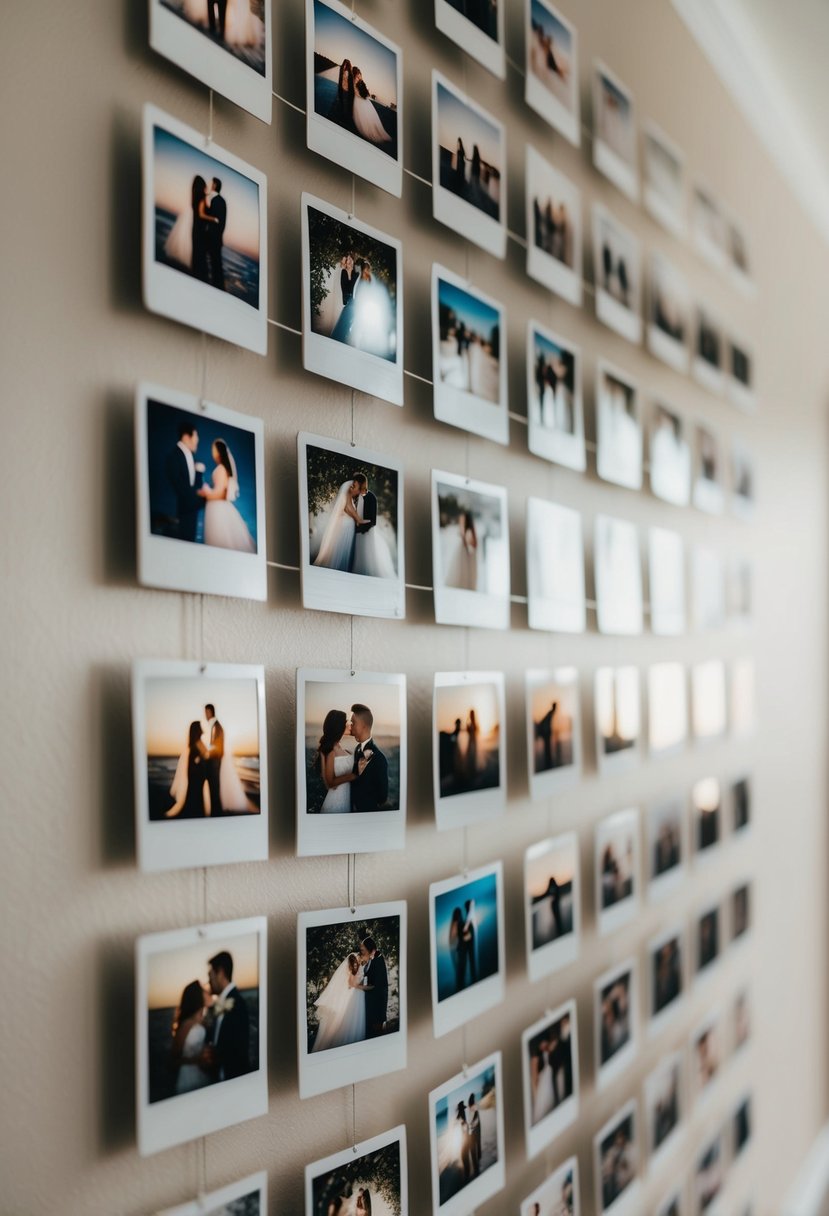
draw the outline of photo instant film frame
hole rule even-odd
[[[597,450],[596,455],[596,469],[598,477],[605,481],[630,489],[637,490],[642,489],[644,433],[641,400],[638,382],[619,368],[603,358],[598,358],[596,367],[595,406]],[[604,377],[611,378],[630,391],[633,411],[633,422],[638,432],[635,457],[627,467],[624,459],[619,460],[620,436],[607,433],[606,411],[603,404]]]
[[[432,74],[432,151],[433,215],[435,219],[500,259],[505,259],[507,238],[506,219],[507,198],[506,181],[507,171],[505,126],[434,68]],[[440,184],[440,154],[438,85],[443,86],[456,100],[499,130],[499,142],[500,174],[499,219],[486,215],[481,209],[461,198]]]
[[[142,585],[184,591],[263,600],[267,599],[266,524],[264,463],[264,428],[262,419],[238,413],[195,396],[146,382],[138,384],[135,402],[135,449],[136,455],[138,580]],[[255,463],[257,552],[252,554],[155,534],[151,530],[151,508],[149,482],[148,403],[155,400],[191,415],[196,423],[201,418],[251,432],[255,446]]]
[[[688,1042],[691,1078],[690,1088],[696,1113],[706,1108],[710,1099],[720,1088],[727,1065],[726,1045],[722,1009],[718,1004],[707,1008],[704,1017],[692,1027]],[[703,1036],[713,1032],[716,1045],[718,1063],[714,1075],[701,1086],[697,1072],[696,1047]]]
[[[575,999],[570,999],[547,1013],[524,1031],[521,1038],[523,1095],[526,1150],[528,1159],[533,1159],[556,1139],[560,1133],[577,1119],[579,1110],[579,1082],[577,1009]],[[546,1116],[534,1124],[532,1117],[533,1111],[529,1048],[531,1040],[564,1016],[569,1016],[573,1087],[572,1095],[562,1101]]]
[[[634,957],[630,957],[622,963],[603,973],[594,983],[594,1047],[596,1066],[596,1085],[598,1090],[604,1090],[628,1067],[638,1052],[638,975],[637,962]],[[605,1064],[601,1064],[601,997],[603,991],[625,975],[629,975],[629,1021],[631,1032],[628,1043],[616,1051]]]
[[[407,1063],[407,901],[388,901],[383,903],[300,912],[297,921],[297,1012],[299,1095],[302,1099],[311,1097],[362,1081],[404,1069]],[[307,956],[306,931],[314,927],[352,922],[357,928],[362,922],[397,916],[399,924],[399,1028],[396,1032],[325,1050],[317,1054],[307,1050]]]
[[[480,1205],[504,1188],[505,1180],[504,1107],[502,1069],[502,1053],[498,1051],[469,1066],[429,1093],[428,1104],[430,1127],[430,1155],[432,1186],[432,1211],[438,1216],[470,1216]],[[476,1179],[470,1182],[444,1203],[440,1204],[439,1171],[436,1128],[436,1104],[443,1098],[471,1083],[491,1067],[495,1070],[496,1110],[496,1161]]]
[[[525,103],[577,148],[581,144],[581,132],[578,57],[578,30],[547,0],[537,0],[540,4],[567,32],[571,39],[569,82],[569,106],[559,99],[537,79],[531,68],[532,0],[526,0],[525,7]]]
[[[528,768],[530,794],[533,800],[540,800],[579,783],[582,771],[582,750],[581,693],[578,669],[571,666],[548,669],[531,669],[526,672],[525,679],[526,709],[527,720]],[[536,773],[534,763],[535,726],[532,710],[532,698],[536,689],[552,686],[572,692],[573,707],[572,720],[572,759],[570,763]]]
[[[272,55],[273,33],[271,0],[264,0],[265,56],[265,74],[261,75],[240,59],[217,44],[204,32],[190,26],[187,22],[164,6],[160,0],[149,0],[149,41],[152,48],[191,75],[269,125],[272,117]]]
[[[594,853],[594,881],[596,901],[596,922],[598,935],[606,936],[634,919],[640,908],[640,829],[638,808],[627,808],[604,818],[596,825]],[[627,833],[632,842],[631,865],[631,894],[606,908],[602,908],[602,855],[608,844],[614,842],[621,833]]]
[[[659,902],[682,884],[687,873],[689,850],[687,817],[687,799],[678,796],[673,798],[667,798],[651,804],[648,809],[646,819],[647,857],[646,869],[648,898],[650,902]],[[661,826],[667,820],[678,821],[679,831],[679,859],[677,864],[657,875],[655,863],[655,852]]]
[[[265,1216],[267,1205],[268,1176],[266,1171],[260,1171],[229,1185],[201,1196],[187,1203],[159,1211],[156,1216],[210,1216],[210,1212],[220,1214],[227,1211],[227,1206],[234,1201],[248,1197],[255,1192],[258,1200],[260,1216]]]
[[[349,387],[399,406],[403,406],[403,307],[404,301],[402,244],[398,239],[358,220],[344,211],[304,191],[301,196],[302,268],[302,328],[303,368],[327,378],[345,388]],[[313,332],[310,284],[310,235],[308,213],[309,206],[346,226],[394,249],[396,253],[395,297],[396,335],[394,361],[360,350],[328,335]]]
[[[582,216],[581,193],[574,183],[545,159],[535,148],[528,144],[526,148],[525,175],[527,254],[526,269],[528,276],[577,307],[582,307]],[[565,203],[573,228],[573,268],[537,246],[535,242],[534,200],[537,194],[543,194],[553,191],[558,201]]]
[[[535,1204],[541,1205],[542,1213],[548,1211],[555,1214],[554,1204],[560,1200],[563,1186],[568,1177],[572,1176],[573,1202],[570,1216],[580,1216],[581,1212],[578,1165],[578,1158],[571,1156],[521,1203],[520,1216],[535,1216]],[[542,1205],[552,1205],[548,1208]]]
[[[506,74],[505,39],[505,0],[497,0],[497,38],[492,39],[472,21],[446,0],[435,0],[435,24],[437,29],[448,37],[479,63],[500,79],[504,79]]]
[[[437,830],[473,825],[502,816],[506,809],[506,737],[504,672],[467,671],[463,672],[436,672],[434,679],[433,710],[433,782]],[[441,797],[440,790],[439,737],[437,723],[438,690],[445,687],[459,687],[494,684],[499,708],[499,786],[487,789],[477,790]]]
[[[432,520],[432,546],[435,619],[438,624],[458,624],[505,630],[509,629],[510,621],[508,496],[505,487],[487,483],[464,476],[433,469],[431,476]],[[441,487],[468,491],[498,501],[502,533],[502,542],[505,547],[505,580],[500,594],[463,588],[446,586],[442,566],[439,492]]]
[[[398,850],[405,847],[407,787],[407,707],[405,674],[354,672],[348,670],[299,668],[296,674],[296,782],[297,856],[310,856]],[[348,704],[363,697],[367,686],[398,688],[398,711],[400,727],[399,806],[398,810],[335,814],[311,814],[307,811],[306,716],[306,688],[311,683],[342,684],[344,709],[348,714]]]
[[[686,668],[681,662],[668,660],[650,665],[648,669],[648,729],[649,751],[651,756],[666,756],[678,753],[686,746],[688,739],[688,689]],[[659,730],[667,717],[673,717],[674,737],[660,738]],[[669,715],[663,712],[665,699],[673,703],[673,714]]]
[[[648,1037],[653,1037],[659,1033],[670,1023],[681,1008],[688,988],[687,940],[684,924],[676,922],[659,934],[648,941],[646,952],[647,1030]],[[655,957],[661,947],[678,940],[680,961],[680,990],[678,996],[658,1011],[655,1010],[656,993],[655,988],[654,963]]]
[[[396,66],[397,159],[393,159],[374,144],[316,112],[314,62],[316,39],[315,0],[305,0],[306,47],[306,140],[308,148],[399,198],[402,193],[403,161],[403,83],[402,49],[338,0],[320,0],[328,9],[395,55]]]
[[[150,103],[144,103],[142,124],[142,281],[144,305],[149,311],[213,335],[262,355],[267,354],[268,336],[267,291],[268,281],[267,216],[268,212],[267,180],[266,175],[211,141],[205,145],[205,135],[182,123]],[[258,190],[259,234],[258,303],[256,307],[174,268],[155,262],[155,164],[154,131],[157,126],[202,154],[210,156],[257,185]]]
[[[595,519],[594,559],[597,608],[597,626],[600,633],[628,636],[641,634],[643,630],[642,574],[638,531],[635,523],[599,513]]]
[[[755,385],[755,359],[753,347],[746,338],[731,331],[725,335],[725,381],[726,395],[733,405],[745,412],[755,412],[757,404]],[[744,353],[748,360],[748,385],[734,375],[733,366],[733,350]]]
[[[643,160],[643,200],[646,211],[669,232],[681,240],[686,237],[686,192],[684,174],[685,157],[669,137],[652,120],[645,120],[642,124],[644,149]],[[649,173],[648,140],[660,147],[677,166],[679,175],[679,193],[678,206],[674,206],[672,202],[658,186]]]
[[[602,1127],[595,1135],[593,1141],[594,1177],[595,1193],[599,1201],[596,1210],[597,1216],[639,1216],[642,1210],[641,1199],[640,1160],[637,1099],[632,1098],[621,1107]],[[621,1194],[607,1207],[603,1206],[602,1198],[601,1143],[630,1116],[632,1116],[633,1135],[632,1148],[636,1167],[631,1181]]]
[[[534,320],[529,320],[527,334],[527,382],[528,448],[534,455],[583,473],[586,468],[586,458],[581,371],[582,357],[580,348]],[[573,415],[573,434],[567,434],[561,430],[545,428],[541,422],[540,403],[537,411],[534,406],[536,353],[535,349],[535,336],[567,352],[572,357],[574,370]]]
[[[655,250],[651,250],[649,259],[647,344],[650,353],[681,374],[687,374],[690,362],[689,347],[691,324],[690,292],[686,279],[674,264]],[[680,307],[685,326],[685,337],[677,340],[657,324],[657,291],[659,278],[670,285],[673,295]]]
[[[263,916],[142,935],[135,942],[136,1019],[137,1035],[136,1068],[137,1135],[139,1155],[147,1156],[229,1126],[266,1114],[268,1110],[267,1056],[267,919]],[[257,1071],[152,1103],[149,1099],[148,966],[152,956],[190,946],[203,946],[206,975],[207,961],[216,950],[232,944],[233,939],[258,934],[259,1066]]]
[[[691,498],[692,456],[687,437],[687,425],[682,415],[662,401],[653,401],[649,432],[650,488],[654,496],[673,505],[684,506],[689,504]],[[669,441],[670,447],[666,450],[664,442],[660,442],[660,417],[671,419],[672,430],[675,423],[681,435],[677,444]]]
[[[432,269],[432,339],[434,416],[438,420],[504,445],[509,443],[509,429],[507,375],[506,316],[502,305],[472,285],[469,281],[434,262]],[[494,402],[441,381],[440,359],[439,286],[441,281],[461,290],[499,313],[498,401]]]
[[[693,183],[691,199],[691,228],[692,242],[695,249],[708,264],[720,270],[726,270],[725,224],[721,204],[706,183],[698,179]],[[706,222],[702,215],[706,212],[710,212],[710,218],[714,220],[715,231],[713,235],[708,232]]]
[[[300,431],[297,437],[302,602],[304,608],[388,619],[403,619],[405,615],[405,540],[404,517],[404,476],[402,466],[397,458],[374,452],[349,443]],[[387,579],[315,566],[310,561],[310,526],[307,451],[309,447],[325,450],[354,462],[380,466],[396,471],[398,479],[397,512],[397,574],[395,579]]]
[[[527,501],[527,554],[528,624],[531,629],[569,633],[583,633],[586,628],[586,603],[582,515],[575,509],[530,496]]]
[[[401,1124],[385,1132],[306,1165],[304,1173],[305,1183],[305,1216],[314,1216],[314,1181],[343,1166],[351,1166],[363,1158],[397,1143],[399,1147],[401,1216],[409,1216],[407,1144],[407,1130],[405,1125]],[[264,1207],[261,1216],[266,1216]]]
[[[135,807],[139,866],[144,872],[227,864],[246,861],[268,861],[269,829],[267,729],[265,698],[265,670],[263,665],[225,664],[170,660],[134,660],[132,665],[131,698]],[[260,810],[258,814],[233,814],[211,817],[151,821],[149,816],[148,763],[146,741],[146,686],[149,679],[202,680],[213,689],[222,681],[255,681],[258,723],[260,791]],[[181,731],[182,750],[187,736],[187,724],[184,720]],[[217,700],[217,718],[221,723],[221,706]]]
[[[595,721],[597,765],[601,775],[616,773],[634,767],[641,762],[642,754],[642,738],[643,732],[641,679],[638,667],[630,663],[619,667],[605,666],[597,668],[594,677],[594,717]],[[636,705],[635,710],[636,732],[631,745],[606,752],[598,709],[600,679],[605,679],[608,672],[614,684],[622,674],[626,681],[630,680],[636,688]]]
[[[505,994],[505,974],[506,966],[504,920],[504,894],[503,863],[497,862],[429,885],[430,965],[434,1036],[439,1038],[503,1002]],[[497,972],[444,999],[439,1001],[438,972],[438,944],[436,934],[436,900],[441,895],[456,890],[460,893],[471,884],[493,876],[496,884],[498,968]]]
[[[524,871],[525,932],[527,951],[527,967],[530,980],[534,982],[563,968],[576,960],[580,951],[581,917],[581,876],[577,832],[568,832],[555,837],[549,837],[528,847],[524,855]],[[533,906],[529,889],[529,868],[533,862],[548,855],[568,850],[573,859],[572,898],[573,927],[571,932],[562,937],[537,948],[533,949]]]
[[[687,626],[684,540],[681,534],[670,529],[653,526],[648,529],[648,546],[650,619],[651,631],[657,636],[682,636]]]
[[[722,659],[710,659],[691,666],[691,697],[693,736],[697,744],[711,742],[726,736],[728,712],[725,663]]]
[[[724,903],[721,898],[705,904],[693,917],[691,923],[694,940],[693,947],[693,971],[692,982],[694,986],[704,985],[717,970],[722,960],[726,947],[724,927]],[[700,949],[700,927],[705,919],[714,913],[717,930],[717,950],[713,957],[703,964]]]
[[[649,1174],[659,1169],[683,1136],[686,1111],[685,1106],[686,1081],[684,1052],[680,1049],[663,1057],[658,1064],[645,1079],[643,1099]],[[661,1089],[666,1077],[678,1069],[679,1080],[677,1099],[678,1116],[676,1125],[663,1140],[659,1146],[654,1146],[654,1133],[653,1118]]]
[[[691,374],[699,384],[713,394],[721,395],[725,387],[725,373],[724,369],[725,351],[725,336],[722,324],[718,316],[708,306],[697,303],[692,315],[691,324],[692,357],[691,362]],[[699,347],[700,333],[703,323],[716,329],[719,340],[719,364],[715,365],[700,354]]]
[[[632,92],[621,81],[601,60],[595,59],[593,65],[593,165],[634,203],[639,202],[639,178],[637,162],[638,151],[636,134],[637,130],[636,112]],[[625,98],[629,106],[629,125],[632,131],[631,149],[632,157],[630,161],[626,159],[600,137],[598,127],[598,116],[601,110],[602,76],[619,93]]]
[[[640,344],[642,340],[641,289],[641,246],[639,240],[626,227],[619,223],[603,205],[594,201],[592,211],[594,272],[597,284],[595,300],[596,316],[598,320],[633,344]],[[601,226],[602,222],[613,228],[631,245],[632,263],[627,269],[631,286],[631,304],[627,307],[601,285],[599,274],[603,262],[601,246]]]

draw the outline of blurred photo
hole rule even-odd
[[[644,165],[644,201],[646,210],[673,235],[682,236],[685,230],[685,197],[683,177],[683,159],[681,153],[653,123],[644,123],[643,143]]]
[[[575,185],[547,161],[529,144],[526,153],[526,182],[528,247],[527,271],[530,276],[575,305],[580,305],[582,298],[582,281],[581,195]]]
[[[715,393],[721,392],[723,385],[723,337],[720,324],[706,307],[697,304],[695,312],[695,326],[694,355],[692,367],[694,377],[705,387]]]
[[[503,1099],[501,1091],[501,1054],[497,1053],[469,1068],[429,1094],[431,1155],[434,1211],[454,1214],[469,1211],[504,1186]],[[453,1204],[453,1199],[466,1190],[466,1196],[462,1204]]]
[[[645,1081],[645,1123],[648,1141],[648,1151],[651,1161],[666,1147],[679,1127],[682,1116],[682,1053],[675,1052],[664,1059]]]
[[[408,1216],[408,1189],[406,1171],[406,1128],[402,1126],[305,1167],[307,1216]]]
[[[720,910],[718,905],[700,915],[697,924],[697,971],[701,972],[714,963],[720,954]]]
[[[635,382],[600,358],[597,368],[596,394],[597,474],[605,480],[633,489],[642,488],[642,460],[643,440],[638,391]]]
[[[714,659],[693,665],[691,669],[691,693],[693,732],[697,741],[709,741],[720,737],[725,734],[727,713],[725,667],[723,660]]]
[[[635,808],[616,813],[601,821],[596,828],[595,851],[598,929],[600,933],[607,933],[634,917],[638,901],[639,814]]]
[[[713,776],[695,782],[692,791],[692,804],[693,810],[695,847],[698,854],[719,843],[721,834],[721,789],[719,780]]]
[[[637,130],[631,93],[609,69],[597,61],[594,65],[594,138],[593,157],[595,166],[634,202],[638,201],[639,189],[636,140]]]
[[[754,470],[752,456],[746,445],[734,439],[731,450],[731,471],[732,509],[734,514],[742,518],[751,518],[754,510],[755,493],[754,486]]]
[[[622,1198],[629,1200],[633,1198],[639,1164],[635,1101],[631,1101],[605,1125],[594,1139],[594,1146],[596,1166],[597,1212],[603,1214],[613,1211]]]
[[[576,146],[580,144],[580,120],[577,41],[577,30],[546,0],[526,0],[526,68],[525,101],[544,119]]]
[[[560,1131],[575,1119],[578,1111],[578,1052],[576,1040],[576,1001],[569,1001],[522,1033],[522,1063],[528,1155],[534,1156],[551,1142]]]
[[[654,406],[651,425],[650,440],[650,483],[653,494],[664,501],[677,505],[687,505],[690,500],[691,486],[691,451],[686,436],[686,428],[681,416],[658,401]]]
[[[501,307],[443,268],[433,265],[433,346],[435,418],[502,443],[508,443],[508,419],[506,409],[506,355],[501,349],[503,318]]]
[[[571,1157],[542,1183],[521,1205],[520,1216],[579,1216],[581,1210],[579,1192],[578,1162],[576,1157]]]
[[[751,885],[746,882],[735,888],[732,894],[731,922],[732,940],[737,940],[747,934],[751,926]]]
[[[579,351],[559,336],[531,321],[528,330],[528,401],[529,447],[533,453],[582,472],[586,465]]]
[[[738,738],[748,738],[754,734],[756,727],[756,674],[754,658],[742,657],[734,660],[731,668],[730,713],[732,734]]]
[[[664,754],[676,751],[686,742],[688,729],[686,672],[684,666],[677,662],[664,662],[651,665],[648,671],[648,702],[649,746],[651,754]]]
[[[719,268],[724,267],[726,260],[725,229],[721,210],[719,205],[707,187],[697,184],[693,188],[692,203],[692,230],[694,242],[698,252],[711,264]]]
[[[642,334],[641,297],[641,257],[639,241],[598,203],[593,203],[593,251],[596,286],[596,315],[599,320],[633,343],[640,343]]]
[[[579,686],[576,668],[562,668],[550,671],[532,671],[527,673],[527,696],[531,790],[538,793],[562,783],[554,781],[552,777],[565,776],[578,777],[581,766]]]
[[[506,163],[504,127],[437,72],[433,71],[432,113],[433,171],[433,213],[435,218],[500,258],[505,254],[506,231],[502,200],[502,181]]]
[[[751,825],[751,782],[749,777],[737,779],[731,786],[732,816],[733,832],[742,832]]]
[[[673,1005],[681,997],[683,989],[683,943],[681,930],[672,930],[649,944],[650,982],[650,1006],[649,1015],[651,1019],[656,1019]]]
[[[597,669],[595,677],[595,706],[599,771],[637,762],[641,733],[640,684],[638,668],[630,666],[617,668],[605,667]]]
[[[685,555],[683,539],[679,532],[659,527],[651,527],[648,532],[648,555],[651,631],[658,636],[679,636],[685,633],[687,619],[686,604]]]
[[[636,978],[635,965],[632,960],[601,977],[594,985],[598,1074],[598,1085],[602,1087],[619,1074],[632,1060],[636,1049]]]
[[[688,341],[690,325],[690,302],[688,286],[684,277],[675,266],[656,252],[651,252],[650,261],[648,346],[652,353],[679,372],[687,372],[689,364]]]
[[[694,1191],[698,1213],[705,1213],[718,1197],[725,1183],[725,1150],[723,1133],[721,1129],[717,1134],[703,1149],[697,1159],[693,1180]]]
[[[157,1216],[265,1216],[267,1204],[267,1174],[263,1171],[222,1188],[200,1196],[192,1202],[159,1211]]]
[[[603,634],[634,635],[642,632],[643,620],[642,572],[638,532],[635,523],[601,514],[595,517],[594,555],[598,629]]]
[[[724,479],[721,461],[721,451],[719,442],[713,432],[698,424],[696,430],[696,460],[693,499],[694,506],[703,511],[715,514],[722,513],[724,498]]]
[[[436,618],[439,624],[478,624],[496,628],[507,628],[509,621],[509,553],[505,489],[454,475],[433,470],[432,479],[433,519],[432,523]]]
[[[580,921],[580,896],[578,842],[574,832],[532,844],[525,853],[524,871],[528,956],[528,967],[532,981],[574,960],[577,956]]]
[[[581,514],[573,508],[531,497],[527,501],[527,563],[528,621],[530,628],[569,633],[584,632],[586,625],[584,550]]]
[[[505,74],[504,23],[505,0],[435,0],[435,27],[453,40],[465,51],[495,75],[503,78]]]
[[[653,805],[648,816],[648,873],[651,886],[650,892],[652,899],[658,896],[660,887],[664,888],[670,879],[679,879],[685,859],[683,855],[685,834],[684,827],[685,810],[682,798],[675,798]]]

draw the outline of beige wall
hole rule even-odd
[[[207,91],[149,52],[143,3],[7,4],[1,55],[7,129],[3,164],[4,366],[4,692],[0,701],[3,897],[2,1210],[11,1213],[141,1214],[267,1166],[273,1212],[299,1213],[303,1164],[350,1142],[350,1090],[300,1103],[295,1077],[295,914],[346,898],[346,858],[293,859],[293,669],[300,664],[405,669],[410,681],[410,823],[406,853],[357,859],[358,899],[408,898],[410,911],[410,1069],[357,1088],[357,1134],[364,1138],[404,1119],[408,1126],[413,1213],[429,1209],[426,1093],[462,1065],[462,1032],[433,1040],[428,977],[427,884],[461,865],[462,833],[435,834],[429,780],[432,671],[494,664],[507,671],[510,807],[504,821],[468,834],[470,864],[503,857],[507,876],[508,1000],[466,1030],[467,1057],[504,1050],[508,1152],[507,1191],[480,1211],[506,1214],[571,1150],[581,1167],[585,1213],[593,1210],[592,1135],[712,1004],[728,1001],[743,976],[754,975],[756,1031],[752,1057],[734,1066],[676,1158],[681,1168],[749,1077],[756,1096],[756,1144],[731,1192],[733,1204],[753,1185],[758,1211],[772,1216],[827,1110],[826,690],[827,586],[826,330],[829,256],[667,2],[560,3],[579,28],[582,77],[598,54],[634,89],[640,117],[654,117],[747,224],[759,286],[756,301],[744,300],[590,169],[588,148],[571,150],[525,108],[517,72],[500,85],[434,32],[430,0],[358,0],[357,11],[405,46],[407,164],[429,176],[429,69],[436,64],[509,122],[509,227],[523,232],[523,144],[530,138],[652,246],[675,258],[698,289],[755,342],[761,410],[747,419],[597,325],[590,315],[554,301],[523,275],[523,251],[512,242],[502,264],[433,225],[428,188],[407,178],[401,202],[357,182],[357,215],[404,240],[407,368],[430,376],[428,282],[433,258],[471,277],[508,306],[511,408],[524,412],[524,329],[531,314],[573,338],[585,351],[589,404],[596,356],[606,355],[682,409],[752,442],[760,496],[755,525],[711,521],[555,468],[526,454],[526,429],[513,423],[509,451],[434,423],[429,388],[408,379],[404,411],[358,396],[354,436],[407,461],[407,579],[430,584],[428,477],[434,465],[507,484],[510,497],[514,592],[523,593],[524,499],[534,493],[579,506],[589,527],[599,509],[646,524],[667,519],[687,537],[756,559],[756,619],[751,631],[681,639],[577,637],[531,635],[519,606],[509,636],[434,626],[430,596],[410,591],[405,624],[354,620],[343,618],[301,611],[296,574],[272,571],[268,605],[140,590],[135,584],[131,398],[142,377],[206,396],[266,420],[269,557],[297,562],[295,436],[298,429],[348,436],[352,394],[301,370],[298,338],[275,330],[263,359],[144,313],[139,295],[139,108],[148,98],[195,127],[207,127]],[[615,809],[687,788],[698,775],[755,776],[757,822],[750,842],[726,842],[715,864],[691,876],[669,912],[686,916],[746,871],[756,878],[754,943],[689,1000],[669,1031],[645,1045],[630,1072],[600,1096],[594,1088],[592,980],[611,963],[641,949],[669,913],[646,910],[636,924],[602,941],[595,936],[592,876],[586,880],[584,950],[577,966],[535,987],[526,981],[519,877],[524,847],[552,827],[577,827],[589,877],[595,821]],[[134,860],[128,669],[134,656],[193,657],[202,651],[207,658],[267,664],[273,802],[270,863],[143,876]],[[139,933],[258,913],[269,915],[270,1115],[143,1161],[135,1151],[133,945]],[[599,663],[750,654],[758,658],[760,731],[755,742],[695,748],[614,779],[597,779],[590,746],[584,784],[546,806],[528,802],[522,731],[523,669],[550,661],[578,664],[585,694]],[[348,205],[351,179],[304,149],[304,119],[278,103],[269,128],[217,97],[214,138],[270,175],[271,316],[299,324],[299,189]],[[581,1118],[544,1159],[524,1160],[518,1036],[552,1000],[578,998],[583,1087]],[[276,0],[276,89],[302,103],[303,4]],[[523,57],[516,12],[508,36],[512,55]],[[646,1190],[654,1203],[674,1170]]]

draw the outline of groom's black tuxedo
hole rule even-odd
[[[249,1021],[247,1005],[238,988],[234,985],[225,999],[234,1001],[233,1009],[223,1015],[220,1027],[213,1032],[213,1043],[218,1079],[227,1080],[250,1073],[253,1068],[250,1058]]]
[[[207,209],[209,215],[219,222],[206,222],[207,238],[208,272],[209,282],[215,287],[221,290],[225,289],[223,261],[222,255],[223,247],[223,234],[226,226],[227,212],[227,206],[224,197],[219,193],[215,193]]]
[[[388,799],[389,784],[388,779],[388,763],[384,754],[377,746],[372,737],[364,744],[357,745],[352,772],[358,773],[359,762],[365,748],[370,748],[372,754],[363,774],[351,782],[351,811],[357,813],[378,811],[383,809]]]
[[[203,474],[196,469],[194,484],[190,484],[188,465],[186,458],[178,444],[167,457],[165,471],[175,497],[177,523],[173,533],[176,538],[189,541],[195,541],[199,511],[204,508],[205,500],[196,493],[202,486]]]
[[[371,527],[376,526],[377,520],[377,500],[375,495],[371,491],[367,491],[363,498],[363,515],[362,522],[356,525],[356,533],[367,533]]]
[[[385,958],[378,951],[364,969],[364,982],[367,987],[365,992],[367,1037],[372,1038],[382,1034],[387,1015],[388,1001],[388,974]]]

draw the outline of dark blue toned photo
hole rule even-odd
[[[496,974],[499,968],[498,923],[498,894],[497,875],[493,873],[458,886],[437,896],[435,900],[435,937],[438,1001],[443,1001]]]

